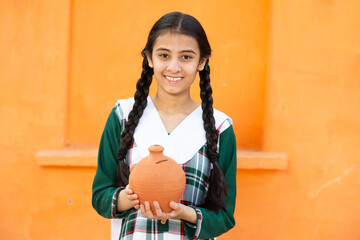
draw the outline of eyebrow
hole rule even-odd
[[[190,49],[186,49],[188,50],[183,50],[179,52],[182,53],[192,53],[196,55],[195,51],[194,51]],[[170,52],[170,50],[165,48],[157,48],[156,51],[166,51]]]

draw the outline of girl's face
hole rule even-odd
[[[147,56],[148,58],[149,66],[153,68],[155,78],[158,84],[158,93],[165,93],[173,95],[187,94],[190,95],[190,88],[195,79],[197,72],[203,70],[206,60],[205,58],[200,59],[200,50],[197,41],[192,37],[183,34],[167,32],[156,39],[151,57]]]

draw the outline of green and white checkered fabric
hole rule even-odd
[[[150,239],[148,240],[157,239],[187,239],[185,235],[184,228],[185,221],[178,219],[169,219],[166,224],[161,224],[159,220],[148,219],[141,214],[139,210],[132,209],[122,221],[122,226],[120,235],[120,239],[128,240],[133,239]],[[189,162],[181,165],[185,172],[186,176],[186,187],[183,195],[180,201],[182,204],[192,206],[200,206],[204,201],[208,187],[208,178],[210,173],[211,167],[207,158],[203,153],[206,150],[204,145],[199,151]],[[197,226],[201,226],[201,212],[197,210],[199,224]],[[191,225],[196,229],[196,226],[188,222],[185,223]]]

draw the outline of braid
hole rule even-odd
[[[149,92],[149,88],[152,82],[153,70],[148,64],[147,57],[143,54],[144,57],[142,65],[143,70],[142,71],[141,76],[136,85],[136,91],[134,97],[135,101],[133,107],[128,116],[128,119],[125,125],[124,131],[122,132],[119,149],[117,157],[118,165],[118,179],[121,186],[125,186],[128,184],[129,170],[129,166],[125,162],[125,158],[128,150],[133,142],[133,135],[145,108],[146,108],[147,104],[147,99]]]
[[[217,132],[215,126],[215,119],[213,113],[214,112],[213,107],[212,89],[210,83],[210,68],[207,59],[203,70],[199,72],[200,78],[200,87],[201,91],[200,96],[201,96],[202,104],[204,128],[206,132],[207,148],[207,156],[213,167],[210,175],[209,182],[209,186],[207,196],[204,203],[204,207],[216,211],[220,210],[224,206],[227,195],[227,186],[225,178],[222,170],[218,162],[217,143],[218,137]]]

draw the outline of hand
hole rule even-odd
[[[170,218],[176,218],[174,217],[182,218],[181,216],[184,214],[185,210],[185,205],[181,204],[182,203],[177,203],[173,201],[171,201],[169,205],[170,205],[170,207],[174,210],[170,212],[169,215]]]
[[[138,198],[137,194],[136,194],[131,190],[129,185],[128,184],[124,190],[125,191],[127,200],[128,200],[135,209],[139,209],[140,207],[140,202]]]
[[[139,202],[140,204],[140,202],[137,195],[131,190],[129,185],[127,185],[125,189],[125,191],[127,195],[128,200],[129,200],[135,209],[139,209],[140,207]],[[134,166],[133,163],[132,165],[131,163],[129,168],[130,172],[133,170]]]
[[[121,212],[122,211],[128,210],[134,207],[135,209],[139,209],[140,208],[139,204],[140,202],[137,195],[132,191],[129,185],[127,185],[125,189],[121,190],[119,194],[119,199],[117,203],[117,210]],[[130,173],[134,167],[134,166],[132,163],[130,166]]]
[[[169,218],[174,218],[176,217],[185,220],[194,224],[198,223],[197,222],[197,216],[196,212],[193,208],[180,203],[177,203],[173,201],[171,201],[170,203],[170,207],[174,210],[169,213]]]
[[[155,208],[155,212],[152,211],[150,205],[151,204],[147,201],[145,201],[144,204],[141,204],[140,207],[141,214],[148,218],[153,219],[158,219],[165,220],[169,218],[169,213],[166,213],[162,212],[160,205],[157,201],[154,201],[153,204]]]
[[[194,209],[188,206],[178,203],[171,201],[169,205],[173,210],[169,213],[163,213],[161,209],[159,203],[156,201],[152,202],[155,208],[155,213],[153,213],[150,207],[150,203],[146,201],[144,205],[142,204],[141,203],[140,208],[141,214],[142,214],[148,218],[166,220],[170,218],[179,218],[195,224],[197,223],[197,215]]]
[[[154,213],[151,209],[149,201],[145,201],[144,205],[140,205],[141,214],[142,214],[148,218],[166,220],[170,218],[174,218],[179,217],[180,219],[183,213],[184,213],[185,205],[179,203],[173,202],[175,201],[170,202],[169,206],[173,209],[170,213],[164,213],[161,209],[160,204],[156,201],[154,201],[153,204],[155,208],[155,212]]]

